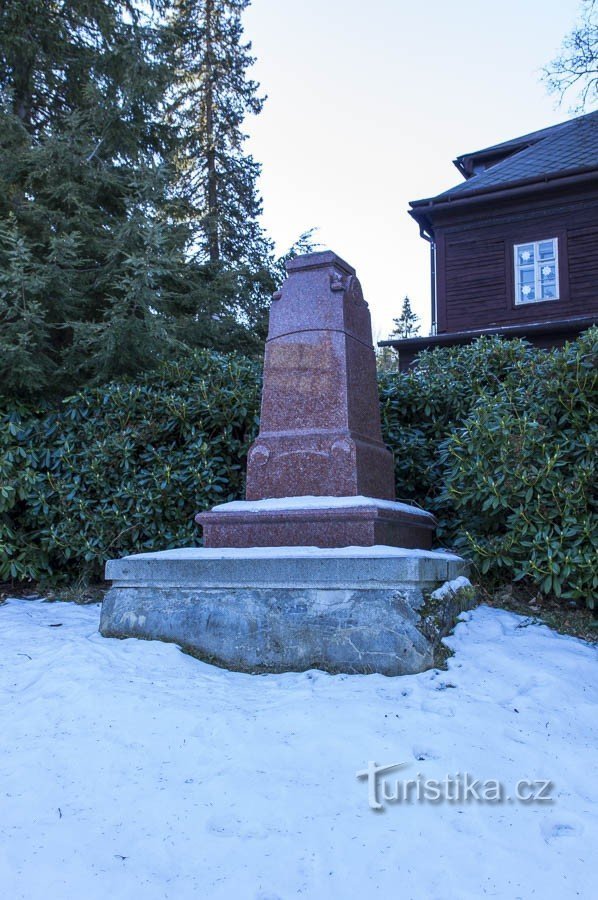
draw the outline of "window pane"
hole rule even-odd
[[[518,265],[523,265],[533,263],[533,243],[528,245],[522,245],[518,247],[518,252],[517,257],[518,261]]]
[[[521,302],[527,302],[531,301],[535,299],[535,288],[534,284],[526,284],[520,286],[519,293],[519,298]]]
[[[533,283],[534,279],[534,268],[521,268],[519,271],[520,278],[520,282],[525,284],[528,283]]]
[[[539,259],[543,261],[549,259],[554,259],[555,255],[555,242],[552,240],[548,241],[543,241],[539,243],[539,249],[538,251]]]

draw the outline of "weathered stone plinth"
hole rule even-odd
[[[237,501],[217,506],[212,511],[196,515],[196,521],[203,526],[204,543],[209,547],[252,547],[311,546],[337,548],[352,546],[386,545],[395,547],[431,549],[436,520],[431,514],[410,505],[365,497],[298,497],[250,502]]]
[[[188,549],[136,555],[107,563],[106,577],[113,583],[103,602],[100,630],[106,637],[134,637],[175,642],[202,659],[237,671],[260,672],[300,671],[316,667],[329,672],[403,674],[418,672],[434,665],[441,638],[450,630],[459,612],[472,603],[472,589],[461,589],[468,566],[458,557],[440,552],[411,551],[385,547],[321,550],[286,547],[237,551],[231,550]],[[454,583],[436,600],[429,595],[446,581]]]

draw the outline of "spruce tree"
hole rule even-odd
[[[395,327],[391,336],[401,338],[406,338],[415,337],[419,332],[420,326],[416,324],[420,319],[412,310],[409,297],[405,296],[403,303],[400,317],[393,319]]]
[[[111,0],[3,0],[0,13],[0,392],[11,395],[41,395],[72,390],[82,383],[152,365],[162,350],[174,341],[167,311],[169,296],[165,272],[171,285],[184,265],[185,232],[168,222],[164,157],[171,140],[159,107],[167,84],[165,67],[158,55],[158,33],[147,4]]]
[[[212,309],[212,326],[216,334],[244,344],[244,349],[252,349],[252,335],[257,348],[264,339],[265,310],[274,285],[274,263],[271,243],[265,236],[259,222],[261,203],[257,189],[260,166],[244,149],[243,121],[247,115],[260,113],[264,100],[258,93],[258,85],[247,76],[252,63],[251,44],[243,42],[242,14],[250,0],[174,0],[168,31],[173,77],[169,111],[179,137],[174,150],[174,161],[177,174],[175,194],[179,202],[179,214],[194,230],[193,261],[199,268],[198,295],[210,306],[210,296],[218,297],[217,310]],[[201,316],[201,305],[195,309],[194,318]]]
[[[249,0],[0,0],[0,395],[39,397],[64,394],[86,383],[134,374],[168,355],[196,345],[261,353],[270,295],[280,281],[280,267],[259,224],[258,165],[243,149],[242,125],[246,115],[259,113],[263,100],[247,72],[252,63],[249,44],[243,42],[241,16]]]

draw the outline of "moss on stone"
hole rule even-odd
[[[439,667],[446,667],[446,660],[452,654],[449,648],[442,643],[442,639],[452,631],[460,614],[474,606],[476,601],[476,589],[469,583],[455,589],[449,588],[442,597],[434,597],[437,590],[424,592],[424,602],[419,609],[420,621],[418,627],[421,632],[433,646],[435,665]]]

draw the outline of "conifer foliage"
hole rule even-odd
[[[80,386],[138,373],[189,346],[221,346],[238,332],[249,350],[273,285],[272,250],[257,224],[260,206],[256,188],[258,165],[241,151],[243,115],[261,109],[256,85],[245,77],[252,58],[243,42],[240,17],[247,0],[0,0],[0,394],[25,398],[61,396]]]
[[[410,338],[418,335],[420,328],[418,324],[419,318],[413,311],[409,297],[405,296],[402,306],[401,315],[397,318],[393,319],[393,323],[395,327],[392,333],[392,337],[405,338]]]
[[[160,219],[166,185],[158,162],[167,139],[158,111],[164,85],[164,70],[154,51],[158,35],[149,15],[132,3],[113,0],[7,0],[0,6],[0,321],[0,375],[3,391],[22,395],[61,392],[86,381],[134,371],[153,362],[160,340],[168,340],[163,324],[165,298],[159,281],[164,267],[172,268],[183,247],[176,230],[166,229]]]
[[[181,134],[177,149],[180,174],[177,187],[202,227],[198,236],[197,247],[203,258],[213,263],[224,262],[229,264],[261,262],[264,237],[256,221],[261,211],[261,204],[255,187],[260,168],[250,155],[243,153],[243,121],[248,114],[259,114],[265,100],[258,95],[258,85],[248,77],[247,71],[255,60],[250,54],[251,44],[242,42],[243,30],[240,15],[249,4],[249,0],[174,0],[170,28],[175,76],[170,107]]]
[[[210,287],[220,298],[215,327],[224,326],[226,333],[237,331],[236,342],[241,339],[242,349],[250,349],[233,325],[239,322],[251,333],[257,332],[258,346],[264,338],[265,311],[273,286],[273,247],[260,226],[261,202],[256,188],[261,166],[244,149],[243,123],[247,116],[260,114],[264,101],[257,83],[247,75],[252,63],[251,44],[243,41],[242,13],[249,5],[249,0],[173,0],[168,32],[173,80],[169,96],[169,114],[177,130],[175,155],[177,210],[194,232],[193,258],[203,269],[204,288]]]

